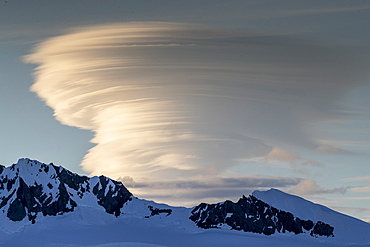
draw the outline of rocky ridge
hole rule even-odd
[[[172,218],[177,209],[172,207],[163,207],[153,202],[149,204],[134,197],[121,182],[118,182],[104,176],[90,178],[73,173],[62,167],[52,164],[45,164],[31,159],[20,159],[17,163],[9,167],[0,166],[0,214],[1,218],[5,217],[13,222],[28,221],[34,224],[39,217],[59,215],[72,212],[79,206],[85,206],[99,209],[118,217],[125,213],[136,215],[145,219],[160,217]],[[244,196],[236,203],[230,201],[214,204],[201,203],[193,209],[189,209],[190,215],[186,216],[198,227],[203,229],[228,227],[234,230],[240,230],[268,235],[279,233],[291,232],[297,234],[308,234],[312,236],[319,236],[334,237],[334,227],[322,221],[313,222],[309,219],[302,220],[289,212],[277,209],[252,195],[248,197]],[[131,205],[128,213],[124,206]],[[130,203],[134,198],[135,204]]]
[[[238,202],[234,203],[230,201],[214,204],[210,204],[202,203],[192,210],[190,218],[199,227],[207,229],[210,228],[220,228],[226,225],[236,230],[242,230],[246,232],[263,233],[261,234],[270,235],[276,233],[292,232],[296,234],[308,233],[312,236],[319,236],[334,237],[334,227],[321,221],[315,222],[308,220],[303,220],[293,215],[292,213],[277,209],[258,199],[252,195],[248,197],[243,196]]]
[[[8,167],[0,166],[0,211],[13,221],[21,221],[26,218],[34,224],[39,215],[48,216],[58,215],[73,211],[77,205],[95,204],[104,208],[107,213],[117,216],[121,215],[121,209],[126,202],[130,200],[132,195],[125,187],[122,183],[115,181],[103,176],[90,178],[73,173],[60,166],[56,166],[52,164],[44,164],[35,160],[25,159],[20,159],[17,164]]]

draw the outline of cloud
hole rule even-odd
[[[49,39],[39,44],[30,55],[24,57],[27,62],[37,64],[34,83],[31,88],[54,112],[55,118],[63,124],[93,131],[95,137],[90,141],[96,145],[87,152],[80,166],[92,175],[104,174],[113,178],[129,176],[139,183],[161,181],[179,181],[196,179],[199,174],[208,174],[216,178],[221,176],[240,161],[268,155],[272,158],[289,161],[300,158],[273,147],[295,146],[313,150],[319,145],[312,134],[320,123],[340,119],[348,115],[340,101],[351,89],[360,85],[357,79],[368,69],[353,58],[352,51],[330,44],[322,45],[310,40],[298,37],[244,33],[227,30],[218,30],[201,26],[177,23],[143,22],[139,23],[120,23],[80,28],[71,33]]]
[[[266,18],[287,17],[303,16],[308,15],[315,15],[332,14],[336,13],[353,12],[357,12],[361,10],[365,10],[365,11],[370,9],[370,5],[362,5],[354,6],[350,6],[341,7],[343,6],[330,7],[312,8],[295,9],[289,10],[285,9],[283,10],[269,11],[259,12],[260,16],[264,16]]]
[[[348,190],[355,192],[370,192],[370,186],[364,186],[362,187],[357,187],[351,188]]]
[[[126,176],[118,179],[135,194],[143,195],[145,198],[149,197],[157,201],[163,201],[164,199],[173,205],[193,206],[204,200],[215,203],[226,199],[237,200],[243,195],[248,195],[256,189],[266,190],[272,188],[288,188],[293,187],[300,183],[302,179],[299,178],[261,176],[245,176],[231,177],[222,177],[202,176],[186,180],[182,179],[178,180],[156,181],[145,182],[147,181],[137,182],[131,177]],[[168,199],[168,194],[172,194],[173,198]]]
[[[361,176],[359,177],[354,177],[342,179],[343,181],[352,182],[357,181],[361,181],[370,180],[370,176]]]
[[[308,195],[327,194],[339,193],[343,194],[346,193],[348,189],[347,187],[343,187],[331,189],[327,189],[320,186],[314,181],[310,179],[302,179],[299,184],[294,188],[293,193],[303,196],[304,195]]]
[[[302,174],[309,174],[309,171],[305,168],[310,167],[324,167],[324,164],[315,160],[311,159],[308,160],[302,159],[300,155],[296,153],[291,152],[281,148],[275,147],[273,147],[271,151],[265,156],[260,158],[253,159],[254,161],[261,162],[266,162],[275,164],[279,165],[280,164],[288,164],[292,167],[295,172]]]
[[[316,148],[316,151],[320,153],[324,153],[339,154],[344,153],[344,150],[341,148],[324,145],[321,145]]]
[[[296,162],[300,160],[301,159],[299,155],[297,154],[291,153],[283,149],[282,149],[275,147],[265,156],[266,159],[271,160],[275,160],[289,162]]]
[[[370,215],[367,215],[365,214],[370,213],[370,208],[366,207],[365,208],[361,207],[350,207],[336,206],[332,206],[331,208],[339,212],[341,212],[348,215],[354,215],[352,214],[362,215],[362,217],[360,219],[366,222],[370,223]],[[355,217],[358,218],[360,217]]]
[[[318,167],[322,167],[326,166],[322,163],[311,159],[310,160],[306,160],[301,163],[304,166],[308,166]]]
[[[365,215],[368,213],[370,213],[370,208],[366,207],[367,208],[355,207],[348,207],[336,206],[332,206],[331,208],[339,212],[343,212],[344,214],[351,215],[355,214],[359,215],[363,215],[362,216],[361,218],[357,217],[355,218],[358,218],[366,222],[370,223],[370,215]]]
[[[354,207],[347,207],[337,206],[332,207],[336,210],[341,211],[359,212],[369,212],[370,214],[370,208],[366,208]]]
[[[129,187],[136,188],[158,187],[162,189],[168,189],[169,187],[178,188],[194,189],[201,188],[210,189],[208,188],[217,189],[241,188],[266,187],[264,188],[279,187],[283,187],[297,185],[302,179],[296,178],[270,177],[265,176],[261,177],[253,177],[249,176],[237,177],[220,177],[216,178],[210,177],[202,177],[202,179],[190,180],[176,180],[149,182],[138,182],[140,183],[135,182],[133,178],[128,176],[123,177],[118,179]]]

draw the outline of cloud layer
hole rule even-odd
[[[299,178],[275,177],[267,176],[252,176],[224,177],[213,177],[205,175],[201,175],[188,179],[176,179],[165,181],[136,182],[133,178],[127,176],[119,179],[124,184],[128,187],[133,189],[144,198],[155,198],[160,201],[168,201],[170,194],[171,196],[172,203],[183,206],[193,206],[202,201],[216,202],[239,198],[243,195],[247,195],[258,189],[265,190],[271,188],[280,188],[285,189],[299,185],[303,180]]]
[[[35,75],[35,83],[31,89],[54,110],[55,117],[63,124],[93,131],[95,135],[91,142],[97,145],[86,154],[81,164],[84,169],[93,175],[104,174],[113,178],[130,178],[140,184],[161,181],[165,184],[189,180],[195,183],[212,178],[223,183],[228,176],[227,170],[242,161],[271,154],[269,158],[290,162],[300,156],[283,151],[292,146],[325,152],[332,152],[340,150],[323,148],[315,136],[315,128],[321,123],[343,118],[348,114],[341,104],[342,97],[357,84],[356,79],[364,71],[351,56],[350,52],[331,45],[320,44],[306,39],[286,36],[265,35],[213,29],[193,25],[173,23],[144,22],[106,25],[82,28],[70,34],[55,37],[40,43],[33,53],[25,58],[27,62],[38,64]],[[301,182],[282,179],[281,187],[295,185]],[[146,186],[146,192],[155,191],[157,186]],[[254,187],[250,184],[244,188]]]

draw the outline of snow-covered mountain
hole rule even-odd
[[[321,221],[314,222],[310,219],[304,220],[294,216],[292,213],[275,208],[251,195],[248,198],[244,196],[236,203],[230,201],[214,204],[207,204],[203,203],[194,208],[190,217],[198,226],[206,229],[211,228],[217,228],[221,227],[225,224],[235,230],[241,230],[248,232],[261,233],[267,235],[271,235],[277,233],[282,233],[291,232],[295,234],[302,234],[306,233],[312,236],[319,236],[334,237],[334,227]]]
[[[90,178],[73,173],[62,167],[27,159],[20,159],[17,164],[7,167],[0,166],[0,246],[163,246],[239,246],[248,242],[251,246],[333,246],[349,245],[354,246],[370,246],[370,224],[334,211],[324,207],[274,189],[267,191],[256,191],[248,197],[243,196],[238,202],[227,201],[216,204],[202,203],[193,208],[175,207],[135,198],[121,183],[103,176]]]
[[[90,178],[72,173],[62,167],[58,167],[51,164],[47,165],[39,162],[28,159],[20,159],[17,163],[8,168],[0,167],[0,210],[2,210],[2,215],[13,221],[22,221],[25,217],[34,224],[39,215],[47,216],[48,215],[53,216],[73,211],[77,205],[94,205],[96,203],[104,208],[106,212],[118,216],[121,214],[120,210],[123,206],[131,197],[131,193],[120,183],[103,176]]]
[[[252,195],[270,205],[281,210],[289,211],[290,212],[301,219],[305,220],[309,219],[313,221],[322,221],[335,227],[334,228],[335,242],[348,243],[355,239],[356,242],[369,243],[370,247],[370,224],[350,216],[337,212],[322,205],[316,204],[297,196],[291,195],[275,189],[271,189],[267,191],[254,191]]]

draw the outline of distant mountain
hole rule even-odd
[[[267,191],[254,191],[251,195],[278,209],[288,211],[301,219],[305,220],[309,219],[313,221],[322,221],[334,227],[335,242],[347,243],[356,240],[356,242],[370,243],[370,224],[350,216],[337,212],[322,205],[316,204],[300,197],[288,194],[276,189],[271,189]]]
[[[198,226],[206,229],[211,228],[217,228],[222,227],[223,224],[226,224],[235,230],[242,230],[246,232],[262,233],[268,235],[279,233],[292,232],[296,234],[308,233],[312,236],[319,236],[334,237],[333,233],[334,227],[321,221],[314,222],[310,219],[304,220],[294,216],[292,213],[277,209],[251,195],[252,196],[246,197],[244,196],[236,203],[229,201],[216,204],[207,204],[203,203],[194,208],[190,217]]]
[[[370,224],[334,211],[301,198],[273,189],[266,191],[256,191],[248,197],[244,196],[237,202],[227,201],[215,204],[202,203],[193,208],[175,207],[135,198],[123,184],[103,176],[90,178],[73,173],[62,167],[27,159],[20,159],[17,163],[9,167],[0,166],[0,246],[85,246],[101,244],[105,247],[112,246],[172,246],[237,246],[247,242],[252,245],[269,246],[335,246],[351,244],[353,246],[370,246]]]

